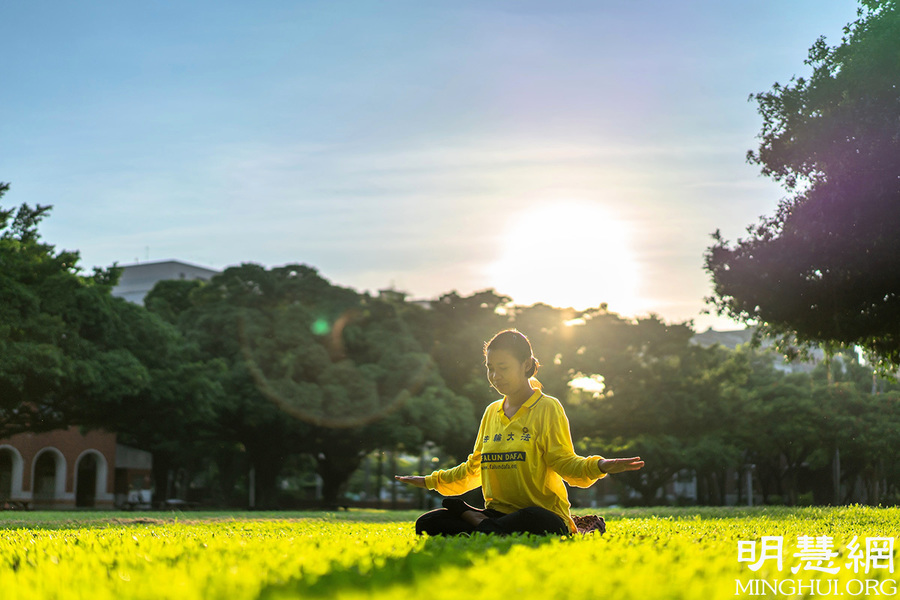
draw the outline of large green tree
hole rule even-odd
[[[457,460],[462,461],[472,450],[478,425],[486,406],[498,397],[486,379],[483,347],[497,332],[515,326],[507,310],[511,299],[492,290],[483,290],[464,297],[452,291],[429,303],[428,309],[410,306],[405,309],[403,318],[422,347],[431,357],[447,387],[458,395],[466,398],[471,402],[467,412],[461,416],[461,423],[469,423],[468,428],[460,427],[446,431],[446,435],[434,440],[447,453]]]
[[[809,78],[797,78],[755,96],[763,122],[758,151],[749,153],[749,160],[761,166],[762,173],[782,183],[789,193],[776,213],[748,230],[749,236],[732,245],[716,233],[714,245],[708,250],[705,263],[714,283],[713,301],[719,313],[749,324],[759,324],[761,334],[773,334],[802,343],[859,344],[889,367],[900,366],[900,135],[900,14],[896,0],[863,0],[859,19],[846,27],[841,44],[829,47],[822,38],[811,47],[806,64],[813,70]]]
[[[654,502],[661,488],[683,469],[695,472],[701,485],[701,502],[720,503],[724,500],[725,470],[738,464],[739,455],[732,433],[739,427],[734,410],[736,396],[732,390],[736,375],[727,365],[727,353],[719,347],[705,348],[692,344],[693,330],[686,324],[668,324],[653,316],[632,322],[601,313],[578,328],[577,364],[579,373],[601,375],[606,389],[597,398],[587,399],[573,411],[573,417],[591,424],[589,434],[600,453],[639,455],[654,468],[641,472],[620,475],[617,479],[640,493],[646,503]]]
[[[146,384],[147,372],[134,357],[104,343],[105,316],[112,310],[109,292],[116,273],[98,270],[93,276],[81,276],[77,267],[78,253],[65,251],[57,252],[54,247],[39,240],[38,225],[50,210],[48,206],[29,207],[23,204],[18,209],[0,210],[0,433],[28,430],[45,430],[67,425],[81,398],[88,397],[109,399],[123,393],[130,393]],[[8,190],[8,184],[0,184],[0,197]]]
[[[254,468],[261,504],[271,503],[277,476],[287,458],[301,452],[313,457],[322,480],[325,503],[335,505],[342,486],[370,451],[401,446],[416,452],[424,442],[444,438],[447,431],[474,431],[469,402],[446,387],[434,364],[408,329],[396,300],[370,296],[332,284],[307,265],[291,265],[270,269],[247,264],[228,269],[204,285],[179,282],[160,284],[146,299],[147,306],[177,323],[189,341],[197,346],[206,360],[222,360],[227,366],[220,381],[224,396],[215,404],[216,424],[220,435],[243,445]]]
[[[78,252],[58,250],[41,240],[37,228],[51,207],[22,205],[17,209],[0,210],[0,436],[21,431],[45,431],[72,425],[116,431],[122,440],[154,452],[156,468],[165,464],[169,456],[177,455],[181,461],[198,425],[206,418],[213,387],[206,366],[192,360],[177,329],[140,307],[110,295],[120,269],[95,270],[90,276],[81,274]],[[0,184],[0,196],[9,187]]]

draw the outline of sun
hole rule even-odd
[[[631,235],[624,223],[609,211],[594,203],[575,201],[544,203],[526,210],[513,218],[501,240],[500,258],[488,267],[488,277],[497,292],[512,297],[515,304],[526,305],[542,302],[556,307],[591,308],[607,302],[609,310],[632,317],[642,310],[643,303],[639,295],[640,271],[631,249]]]

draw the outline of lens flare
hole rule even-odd
[[[402,390],[389,399],[378,398],[377,406],[372,410],[358,410],[346,411],[342,414],[328,414],[329,404],[325,402],[311,403],[315,406],[303,406],[302,390],[317,390],[320,386],[314,381],[297,381],[293,379],[294,371],[291,367],[285,368],[285,374],[280,378],[270,378],[260,364],[272,364],[270,353],[266,354],[268,360],[258,360],[259,348],[250,341],[244,319],[239,317],[237,330],[243,358],[259,392],[286,413],[301,421],[315,426],[333,429],[347,429],[363,427],[383,419],[403,407],[408,400],[422,391],[434,370],[433,360],[423,360],[416,368],[412,369]],[[342,364],[347,358],[347,350],[343,341],[343,330],[359,316],[357,311],[351,310],[340,316],[332,328],[327,321],[319,319],[310,326],[312,333],[319,336],[319,340],[311,343],[318,345],[324,343],[329,361],[333,364]],[[303,350],[299,347],[275,355],[288,356],[292,350]],[[271,341],[274,336],[259,336],[262,340]],[[321,324],[327,327],[329,331],[323,331]],[[293,390],[292,395],[284,390]]]
[[[331,327],[328,321],[320,318],[314,321],[311,326],[310,329],[313,334],[317,336],[321,336],[328,335],[331,331]]]

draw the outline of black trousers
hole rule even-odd
[[[490,509],[478,510],[488,517],[475,528],[447,509],[440,508],[421,515],[416,522],[416,533],[434,536],[468,534],[476,532],[491,533],[503,535],[514,533],[528,533],[540,535],[554,534],[561,535],[570,535],[568,525],[561,517],[546,509],[539,507],[530,507],[508,514]]]

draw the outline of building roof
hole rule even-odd
[[[157,282],[165,280],[200,280],[207,281],[220,272],[215,270],[175,260],[160,261],[122,265],[122,273],[118,283],[112,290],[113,295],[138,304],[143,303],[144,298]]]
[[[736,349],[737,347],[750,341],[754,332],[754,328],[749,328],[740,330],[718,331],[709,328],[704,332],[694,335],[691,341],[696,344],[705,347],[717,344],[732,349]]]

